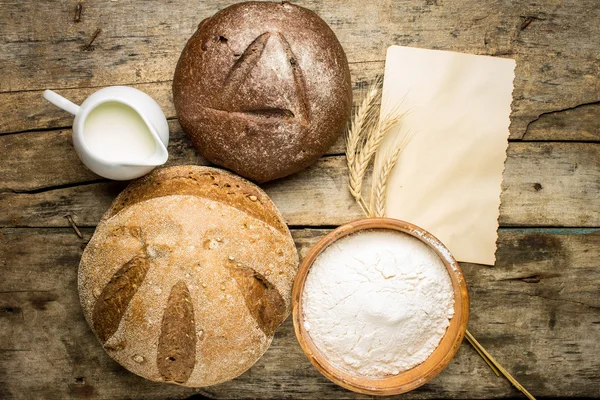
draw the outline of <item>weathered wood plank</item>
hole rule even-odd
[[[0,135],[0,153],[0,228],[0,252],[0,398],[184,398],[195,393],[222,398],[257,397],[360,398],[326,381],[309,365],[297,344],[289,320],[278,331],[273,346],[256,366],[235,381],[201,391],[151,383],[126,372],[104,354],[82,318],[76,291],[76,268],[84,243],[68,227],[64,214],[72,214],[79,225],[93,227],[124,184],[103,181],[80,165],[69,141],[71,117],[42,100],[41,92],[49,87],[79,102],[99,87],[118,84],[133,85],[155,97],[170,119],[175,117],[170,90],[173,69],[182,47],[201,19],[230,4],[230,0],[202,2],[132,0],[127,2],[0,0]],[[517,64],[510,138],[532,141],[599,141],[600,59],[595,56],[600,45],[600,8],[595,0],[541,2],[496,0],[483,6],[476,0],[460,0],[393,2],[386,0],[345,2],[304,0],[296,2],[316,11],[331,25],[348,53],[356,95],[363,83],[382,71],[386,46],[396,44],[516,58]],[[600,344],[599,231],[579,229],[500,229],[497,267],[464,265],[472,296],[471,332],[538,397],[589,397],[600,393]],[[503,226],[600,226],[600,145],[592,143],[511,143],[504,178],[500,221]],[[362,215],[346,191],[344,157],[325,157],[307,172],[264,186],[290,224],[312,226],[337,225]],[[504,398],[520,395],[505,381],[496,377],[468,346],[463,346],[447,370],[430,384],[402,398]],[[207,163],[191,148],[176,121],[170,121],[172,136],[170,165]],[[292,231],[302,255],[325,230],[296,230]],[[101,29],[90,52],[82,50],[97,29]],[[77,3],[84,5],[80,23],[72,21]],[[341,140],[327,154],[342,154]],[[93,229],[83,228],[85,240],[90,238]],[[17,226],[46,228],[13,229]]]
[[[17,191],[42,189],[49,187],[96,181],[102,178],[87,169],[78,158],[73,147],[71,137],[71,129],[34,132],[0,136],[0,148],[4,156],[0,166],[0,174],[1,178],[0,191],[4,190]],[[186,163],[205,165],[207,161],[201,158],[193,147],[176,120],[170,120],[169,127],[171,132],[169,146],[169,158],[168,165],[175,165]]]
[[[564,110],[560,110],[543,114],[529,124],[523,139],[530,140],[555,140],[561,137],[578,138],[575,140],[581,140],[596,141],[600,140],[600,102],[585,104]]]
[[[598,59],[592,56],[600,46],[599,9],[595,0],[566,2],[555,0],[538,3],[504,0],[489,2],[483,8],[478,0],[392,2],[385,0],[371,1],[368,8],[359,0],[345,2],[304,0],[296,2],[314,10],[328,22],[339,38],[351,62],[383,61],[387,46],[395,44],[515,58],[517,62],[511,132],[513,138],[521,138],[526,132],[528,124],[540,115],[599,101]],[[229,4],[229,0],[206,2],[169,1],[84,2],[80,22],[74,22],[75,1],[40,1],[4,2],[0,10],[0,52],[5,56],[0,67],[0,92],[38,91],[21,95],[0,94],[0,114],[10,119],[0,125],[3,132],[46,128],[52,126],[51,121],[65,119],[41,104],[40,92],[45,88],[64,89],[76,99],[82,99],[91,87],[121,84],[131,85],[158,82],[157,91],[168,87],[180,51],[201,20]],[[551,130],[553,140],[583,140],[594,132],[594,121],[579,122],[580,130]],[[94,51],[82,51],[97,29],[102,30],[93,43]],[[166,92],[155,93],[151,93],[162,100]],[[22,112],[13,108],[11,104],[19,104]]]
[[[31,91],[9,92],[0,93],[0,114],[4,116],[0,121],[0,134],[15,132],[68,127],[72,125],[74,117],[43,99],[43,90],[33,90]],[[174,119],[176,115],[172,99],[171,81],[133,84],[131,86],[143,91],[155,99],[162,109],[168,119]],[[353,92],[356,97],[360,97],[365,84],[375,78],[377,74],[382,74],[384,69],[384,61],[373,61],[369,62],[351,63],[350,68],[353,81]],[[79,105],[91,94],[100,87],[84,88],[57,89],[58,93]]]
[[[581,143],[511,143],[507,151],[508,156],[503,177],[500,213],[500,221],[501,225],[548,226],[600,226],[600,157],[600,144],[592,143],[587,144]]]
[[[221,398],[236,398],[242,395],[249,398],[363,398],[329,383],[311,366],[298,347],[289,319],[277,332],[273,344],[264,357],[245,374],[231,382],[201,390],[151,383],[125,371],[105,354],[85,323],[79,304],[76,286],[76,270],[84,243],[92,235],[92,229],[83,229],[84,240],[80,240],[70,229],[0,229],[0,267],[3,278],[0,282],[0,393],[3,398],[151,398],[184,398],[195,393]],[[600,333],[600,292],[595,282],[599,281],[600,231],[591,229],[541,230],[512,229],[500,231],[498,262],[494,269],[469,264],[463,266],[470,287],[471,303],[470,329],[489,351],[534,394],[540,397],[582,396],[600,392],[600,361],[595,355],[600,349],[597,338]],[[401,398],[499,398],[512,397],[518,394],[505,380],[496,377],[466,343],[448,368],[432,382]],[[301,256],[327,231],[321,230],[292,231]]]
[[[519,143],[513,142],[509,146],[504,178],[500,222],[503,226],[600,226],[600,180],[600,143]],[[28,154],[31,163],[27,163],[10,151],[3,166],[9,165],[13,169],[4,169],[5,181],[17,186],[8,187],[9,191],[0,194],[0,208],[6,211],[0,215],[0,226],[23,226],[46,227],[68,226],[64,214],[75,214],[75,221],[82,226],[95,226],[117,193],[125,186],[122,182],[101,182],[78,186],[71,186],[31,193],[14,193],[9,190],[36,189],[50,185],[67,184],[95,179],[93,175],[73,160],[60,158],[61,151],[53,152],[32,140],[23,140],[22,147],[29,143],[29,150],[36,152],[36,156]],[[323,157],[312,167],[291,177],[263,185],[290,225],[338,225],[360,217],[361,211],[350,196],[346,187],[347,175],[344,156]],[[182,137],[180,141],[174,140],[171,164],[202,163]],[[8,138],[20,141],[22,137],[42,135],[39,132],[0,138],[0,142]],[[51,162],[47,159],[36,164],[36,157],[42,159],[48,157]],[[341,151],[341,142],[333,148]],[[73,175],[77,176],[76,182],[71,181]]]
[[[0,136],[0,150],[3,156],[0,166],[0,191],[25,191],[38,190],[52,187],[97,181],[102,178],[86,168],[78,158],[74,150],[71,139],[71,129],[30,132],[18,134]],[[185,164],[208,165],[207,161],[200,156],[182,130],[177,120],[169,120],[170,133],[169,152],[169,159],[166,165],[180,165]],[[341,134],[337,142],[327,151],[325,155],[339,155],[344,153],[344,141]]]
[[[0,93],[0,107],[3,117],[0,121],[0,133],[8,133],[42,129],[63,128],[71,126],[73,122],[73,116],[43,99],[43,90],[32,90],[34,91],[10,92]],[[161,107],[167,118],[173,118],[175,114],[174,106],[172,101],[171,82],[146,83],[130,85],[150,95]],[[99,89],[97,86],[90,88],[78,88],[57,90],[61,95],[77,104],[81,104],[89,95]]]

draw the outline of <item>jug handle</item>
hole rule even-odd
[[[44,99],[45,99],[56,106],[68,112],[73,115],[77,114],[80,108],[80,107],[69,100],[61,96],[55,92],[51,90],[45,90],[43,94]]]

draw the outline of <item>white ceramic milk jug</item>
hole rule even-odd
[[[44,92],[43,97],[50,102],[75,116],[72,133],[74,147],[80,159],[90,170],[103,177],[116,180],[127,180],[136,178],[148,173],[156,166],[164,164],[168,158],[167,148],[169,139],[169,130],[166,118],[160,107],[150,96],[134,88],[122,86],[113,86],[98,90],[90,96],[79,106],[50,90]]]

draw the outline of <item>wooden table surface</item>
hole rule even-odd
[[[106,355],[84,321],[77,294],[76,272],[81,254],[101,215],[124,184],[99,178],[80,164],[70,142],[72,117],[42,100],[42,90],[50,88],[78,103],[95,90],[106,85],[131,85],[148,93],[158,101],[168,116],[172,137],[169,164],[207,164],[191,147],[176,121],[171,95],[171,79],[180,51],[201,20],[227,5],[229,1],[140,0],[68,1],[0,0],[0,398],[129,398],[178,399],[194,395],[223,398],[361,398],[330,383],[311,366],[299,348],[289,319],[277,332],[272,346],[258,363],[240,378],[214,387],[195,389],[152,383],[129,373]],[[596,0],[500,0],[306,1],[297,2],[315,11],[331,25],[348,54],[355,93],[377,74],[383,73],[385,49],[394,44],[515,58],[517,62],[510,141],[503,185],[497,264],[493,267],[463,263],[471,294],[470,332],[537,397],[594,397],[600,395],[600,57],[600,2]],[[301,255],[330,228],[362,216],[347,191],[343,146],[341,140],[311,168],[292,177],[263,185],[289,223]],[[506,398],[520,395],[505,379],[497,378],[467,343],[445,371],[431,382],[402,398]],[[71,215],[84,236],[80,240],[64,216]]]

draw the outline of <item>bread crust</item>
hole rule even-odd
[[[282,233],[290,233],[279,211],[264,191],[257,186],[238,176],[221,169],[201,166],[176,166],[157,170],[133,182],[119,194],[103,217],[103,221],[110,218],[123,209],[137,203],[151,198],[177,194],[186,194],[204,197],[215,201],[224,202],[266,222]]]
[[[280,324],[290,314],[291,288],[298,264],[298,256],[291,236],[275,207],[261,190],[245,180],[212,168],[183,166],[159,170],[131,185],[118,197],[103,218],[82,256],[78,279],[80,298],[86,319],[110,356],[130,371],[153,381],[165,381],[186,386],[201,387],[227,381],[243,373],[259,359],[272,341],[272,328]],[[98,306],[98,298],[125,309],[117,315],[111,308]],[[116,317],[118,323],[112,331],[96,324],[112,323]],[[125,286],[134,281],[135,290]],[[245,200],[248,196],[256,196],[257,200]],[[221,190],[228,195],[214,194]]]
[[[246,2],[229,6],[199,24],[198,29],[185,46],[176,68],[173,83],[174,102],[180,124],[203,156],[214,163],[232,170],[256,182],[263,182],[283,177],[303,169],[318,159],[335,141],[343,129],[350,115],[352,104],[352,92],[350,74],[346,56],[334,33],[322,19],[310,10],[288,3]]]

